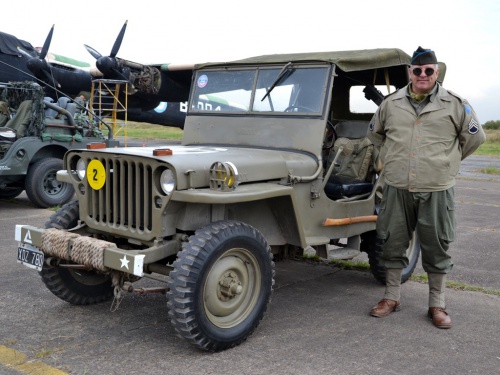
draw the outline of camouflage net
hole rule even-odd
[[[41,248],[45,254],[53,256],[102,271],[110,271],[104,265],[104,250],[108,248],[116,248],[116,244],[106,241],[97,239],[92,237],[82,236],[78,234],[59,230],[54,228],[50,228],[45,230],[42,235],[42,244]]]
[[[16,110],[24,100],[32,100],[31,115],[30,123],[25,132],[24,136],[39,135],[44,128],[45,108],[43,101],[45,94],[42,87],[29,81],[24,81],[22,82],[10,82],[7,87],[2,89],[0,95],[0,100],[6,102],[11,109]]]

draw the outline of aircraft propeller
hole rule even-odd
[[[51,28],[47,37],[39,54],[38,58],[32,58],[27,61],[27,67],[36,77],[41,79],[44,81],[57,87],[62,87],[55,79],[50,72],[50,67],[48,63],[45,59],[47,55],[51,42],[53,34],[54,28],[54,24]]]
[[[122,43],[128,21],[126,21],[122,27],[112,48],[109,56],[105,56],[101,55],[98,51],[88,45],[84,45],[87,50],[96,60],[96,67],[105,77],[110,78],[118,78],[122,79],[129,80],[130,73],[130,69],[121,65],[116,57]]]

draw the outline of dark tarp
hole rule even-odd
[[[33,46],[29,43],[25,41],[17,39],[15,36],[6,33],[0,32],[0,52],[4,54],[16,56],[21,55],[17,48],[19,46],[25,51],[29,53],[33,56],[36,56],[35,50]]]

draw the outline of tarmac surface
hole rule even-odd
[[[500,374],[500,296],[479,291],[447,290],[447,308],[453,321],[453,329],[443,330],[436,329],[427,317],[428,286],[414,281],[405,282],[402,291],[402,310],[382,319],[370,317],[368,311],[382,296],[384,287],[375,281],[369,272],[342,270],[332,265],[293,260],[276,262],[276,282],[271,303],[262,322],[250,338],[235,348],[219,353],[209,353],[197,350],[176,335],[167,317],[166,296],[159,294],[130,294],[125,297],[116,311],[110,312],[111,303],[89,306],[73,306],[52,295],[44,285],[37,272],[16,263],[17,245],[14,239],[14,224],[29,224],[42,227],[53,211],[34,208],[23,193],[18,199],[0,202],[0,374],[8,375],[33,373],[48,374],[396,374]],[[450,250],[455,264],[448,280],[496,292],[500,292],[500,178],[496,175],[485,175],[479,171],[483,168],[500,168],[500,160],[472,156],[463,163],[455,190],[458,228],[457,238]],[[157,286],[157,282],[141,280],[144,286]],[[419,265],[415,273],[424,273]]]

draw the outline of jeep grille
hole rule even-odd
[[[152,235],[154,219],[153,207],[155,198],[162,194],[157,191],[154,182],[155,171],[158,167],[158,163],[154,160],[139,159],[121,155],[119,157],[99,155],[99,158],[88,158],[86,163],[93,159],[99,159],[105,167],[106,175],[106,182],[100,190],[95,190],[87,185],[85,197],[88,197],[85,203],[88,217],[84,219],[88,225],[100,230],[105,230],[104,227],[111,227],[116,234],[116,230],[127,232],[127,236],[145,239],[151,239]]]

